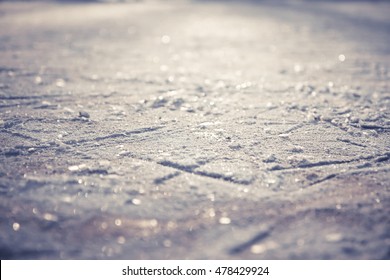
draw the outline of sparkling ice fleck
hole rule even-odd
[[[231,223],[231,219],[228,217],[222,217],[219,219],[219,223],[225,225],[229,224]]]
[[[140,205],[141,204],[141,200],[139,199],[134,198],[134,199],[131,200],[131,203],[134,205]]]
[[[164,44],[169,44],[171,40],[169,36],[165,35],[161,37],[161,42]]]
[[[20,224],[15,222],[15,224],[14,222],[12,226],[14,231],[18,231],[20,228]]]
[[[49,213],[45,213],[43,216],[44,219],[48,221],[57,221],[57,217],[54,215]]]
[[[55,85],[56,83],[56,86],[61,88],[65,86],[65,80],[61,79],[57,79]]]
[[[116,227],[117,226],[121,226],[122,224],[122,223],[121,219],[116,219],[115,222]]]
[[[337,242],[341,241],[343,237],[341,233],[330,233],[332,234],[327,234],[325,237],[326,241],[329,242]]]

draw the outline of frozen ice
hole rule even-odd
[[[276,1],[271,6],[264,1],[112,1],[109,6],[95,1],[49,5],[36,1],[6,1],[1,7],[0,28],[0,213],[0,256],[6,259],[203,259],[389,259],[386,243],[389,203],[389,148],[390,118],[388,17],[390,4],[383,1],[345,1],[341,4],[333,1]]]

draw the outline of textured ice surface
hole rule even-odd
[[[5,259],[108,259],[181,259],[237,259],[389,259],[390,244],[389,211],[390,161],[389,20],[382,14],[390,8],[388,3],[371,4],[364,2],[332,3],[266,2],[244,4],[203,1],[186,2],[162,1],[127,1],[123,3],[72,4],[3,2],[0,8],[0,38],[0,258]]]

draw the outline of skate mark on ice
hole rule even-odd
[[[366,160],[373,162],[381,162],[386,161],[390,159],[390,153],[386,153],[382,155],[376,155],[364,157],[360,157],[348,160],[340,160],[326,161],[322,161],[318,162],[301,164],[297,166],[289,166],[285,167],[277,165],[267,170],[272,171],[289,170],[304,169],[327,166],[345,164],[362,161],[368,161]]]
[[[343,131],[343,132],[347,132],[348,131],[348,127],[342,126],[340,125],[342,124],[331,122],[333,121],[324,121],[327,123]]]
[[[16,132],[13,132],[5,130],[0,130],[0,132],[10,134],[12,136],[21,138],[27,140],[31,140],[36,142],[40,142],[40,140],[36,138],[20,133]]]
[[[384,172],[389,172],[390,170],[390,168],[388,167],[383,167],[379,168],[375,167],[375,168],[357,169],[356,169],[338,174],[337,176],[354,175],[363,175],[374,174]]]
[[[270,231],[272,230],[268,230],[258,233],[256,236],[249,240],[237,246],[230,249],[229,252],[232,255],[239,254],[245,251],[252,246],[267,238],[270,234]]]
[[[0,73],[3,72],[15,72],[19,70],[20,69],[8,67],[0,67]]]
[[[390,153],[386,153],[385,155],[377,157],[375,160],[375,162],[382,162],[386,161],[390,159]]]
[[[157,163],[163,166],[169,167],[182,171],[189,173],[193,173],[195,168],[197,168],[201,165],[184,165],[174,162],[166,160],[158,162]]]
[[[338,141],[353,145],[366,148],[368,147],[366,145],[351,141],[352,140],[346,139],[337,138],[336,140],[338,140]]]
[[[8,108],[15,107],[26,106],[39,104],[39,101],[30,101],[32,102],[28,102],[20,103],[10,104],[0,105],[0,108]]]
[[[135,134],[139,134],[156,131],[162,128],[162,126],[157,126],[159,127],[150,127],[142,128],[134,130],[122,132],[120,133],[115,133],[103,136],[87,139],[71,140],[63,142],[70,145],[73,144],[78,144],[92,142],[96,142],[109,139],[121,138],[128,137]]]
[[[313,186],[324,182],[335,178],[340,178],[344,176],[359,175],[364,175],[376,173],[385,172],[389,172],[390,169],[385,167],[384,168],[380,168],[374,167],[376,168],[353,169],[353,170],[337,173],[330,174],[316,181],[311,183],[306,186],[307,187]]]
[[[94,138],[93,141],[99,141],[107,139],[119,138],[123,137],[127,137],[134,134],[140,134],[155,131],[159,129],[161,129],[161,127],[148,127],[144,128],[138,129],[132,131],[128,131],[121,133],[116,133],[104,136]]]
[[[154,181],[154,183],[158,185],[161,184],[165,183],[167,181],[180,175],[182,173],[178,171],[177,172],[171,173],[165,176],[157,178]]]
[[[340,174],[330,174],[318,180],[315,180],[317,181],[311,183],[306,186],[307,187],[313,186],[321,183],[332,179],[338,176]]]
[[[301,128],[305,126],[306,125],[308,124],[304,123],[300,123],[298,124],[297,124],[284,131],[281,133],[279,134],[286,134]]]
[[[363,123],[358,125],[351,124],[353,127],[365,129],[376,130],[390,130],[390,126],[386,126],[374,124]]]
[[[236,184],[244,185],[248,185],[252,183],[253,181],[253,179],[246,180],[244,179],[239,179],[234,176],[228,176],[223,174],[211,172],[197,171],[196,171],[193,173],[200,176],[209,177],[207,178],[219,179],[228,182]]]
[[[197,168],[207,163],[207,162],[197,165],[182,165],[175,162],[169,161],[162,161],[160,162],[156,162],[161,165],[179,170],[188,173],[204,177],[221,180],[232,183],[237,184],[243,185],[247,185],[251,184],[253,180],[247,180],[243,179],[241,180],[234,177],[233,175],[231,176],[214,172],[199,171],[195,170]]]
[[[301,164],[297,166],[288,166],[286,167],[278,165],[267,170],[271,171],[290,170],[300,169],[304,169],[317,167],[321,167],[325,166],[343,164],[350,163],[358,160],[356,159],[352,160],[342,160],[326,161],[322,161],[313,163],[309,163]]]
[[[47,95],[49,94],[45,94],[41,95],[19,95],[15,96],[5,95],[0,95],[0,100],[20,100],[37,99],[47,99],[56,97],[60,97],[63,95],[59,94],[53,94]]]

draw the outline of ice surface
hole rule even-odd
[[[122,3],[76,3],[20,2],[8,1],[0,5],[0,35],[0,256],[4,259],[272,259],[389,259],[390,158],[389,23],[389,4],[360,1],[287,1],[165,1],[126,1]]]

